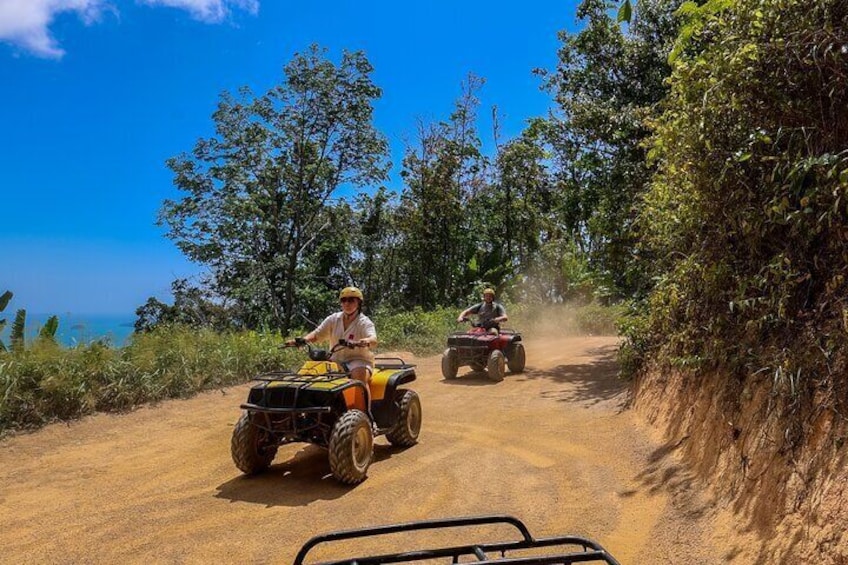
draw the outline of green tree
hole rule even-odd
[[[214,115],[216,136],[198,141],[191,155],[184,154],[168,160],[177,188],[186,194],[181,200],[164,202],[159,221],[168,227],[168,235],[189,258],[210,268],[212,275],[212,290],[242,307],[249,326],[266,324],[285,329],[292,326],[302,285],[314,284],[315,277],[302,271],[303,257],[310,254],[322,239],[329,237],[328,201],[340,186],[366,186],[386,179],[387,140],[373,126],[373,104],[382,94],[371,79],[372,67],[362,52],[344,52],[338,65],[326,59],[324,50],[314,46],[305,53],[298,54],[285,66],[283,83],[257,98],[243,88],[240,99],[224,94]]]
[[[487,162],[481,152],[481,143],[476,127],[477,109],[479,105],[477,93],[485,81],[471,74],[462,86],[462,92],[448,121],[419,126],[418,146],[407,148],[401,173],[405,186],[400,198],[398,221],[403,234],[402,251],[407,260],[402,267],[404,303],[430,308],[440,305],[453,304],[470,293],[474,278],[467,267],[474,257],[478,235],[471,231],[470,216],[481,212],[470,207],[470,202],[486,185]]]
[[[482,212],[472,216],[475,232],[482,235],[475,260],[479,278],[500,287],[509,286],[520,283],[520,278],[528,273],[538,258],[539,249],[552,235],[551,215],[553,202],[545,148],[541,141],[548,126],[546,120],[534,119],[521,135],[499,147],[494,163],[493,179],[475,199],[474,206]]]
[[[360,281],[362,286],[368,291],[367,302],[369,308],[377,309],[384,303],[394,306],[403,305],[400,273],[409,260],[415,261],[415,258],[406,257],[402,251],[403,235],[399,227],[397,194],[382,188],[372,195],[362,194],[357,198],[355,215],[351,231],[354,235],[351,280]]]
[[[583,0],[576,15],[587,23],[578,33],[562,32],[556,72],[543,73],[546,86],[556,100],[557,110],[551,118],[547,142],[551,149],[553,182],[559,197],[559,218],[562,229],[588,257],[592,270],[618,294],[626,296],[645,292],[649,286],[645,262],[637,257],[639,235],[634,224],[640,195],[646,191],[653,169],[646,160],[645,142],[649,133],[648,121],[660,114],[659,102],[667,95],[668,88],[664,82],[671,72],[667,60],[678,26],[674,13],[680,2],[676,0],[640,0],[626,33],[611,16],[606,0]]]
[[[206,327],[218,330],[238,329],[244,327],[244,318],[240,308],[231,301],[223,302],[208,290],[191,284],[187,279],[177,279],[171,283],[171,291],[175,301],[171,306],[151,296],[144,304],[136,309],[136,320],[133,327],[136,332],[147,332],[161,324],[179,324],[194,327]]]

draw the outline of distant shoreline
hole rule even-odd
[[[57,342],[67,347],[85,344],[104,339],[114,346],[119,347],[126,345],[130,336],[134,330],[135,314],[84,314],[66,313],[58,314],[59,324],[56,336]],[[25,336],[27,341],[34,339],[45,322],[53,314],[35,313],[27,313]],[[4,331],[0,334],[0,338],[8,345],[14,313],[6,315],[7,325]]]

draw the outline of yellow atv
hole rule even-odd
[[[416,379],[414,367],[399,358],[377,357],[370,386],[351,378],[345,366],[330,360],[332,353],[342,348],[357,346],[342,340],[329,351],[314,348],[298,337],[295,346],[307,346],[309,358],[297,372],[283,370],[263,374],[253,378],[258,382],[250,388],[247,401],[239,407],[244,411],[234,428],[231,443],[231,454],[236,466],[247,475],[267,470],[273,460],[279,446],[295,442],[312,443],[328,449],[331,473],[342,483],[355,484],[364,480],[373,457],[373,439],[384,434],[392,445],[407,447],[417,443],[421,426],[422,412],[418,396],[414,391],[399,387]]]

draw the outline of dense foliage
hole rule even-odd
[[[833,386],[844,380],[845,352],[848,348],[848,309],[845,304],[848,230],[848,47],[848,4],[835,0],[711,0],[702,5],[687,3],[680,10],[688,19],[673,50],[672,90],[656,127],[651,154],[659,170],[641,211],[646,243],[653,250],[660,281],[650,298],[648,314],[634,332],[634,351],[677,366],[731,368],[742,375],[769,372],[777,388],[809,399],[812,394],[834,394]]]
[[[648,120],[659,114],[659,103],[666,95],[668,88],[665,80],[671,72],[666,58],[678,30],[674,12],[680,3],[672,0],[641,0],[636,6],[638,11],[626,34],[610,16],[608,3],[603,0],[583,0],[576,14],[587,23],[578,33],[561,32],[562,46],[559,51],[559,63],[555,72],[542,73],[558,107],[547,123],[545,139],[553,158],[551,180],[557,209],[556,226],[587,260],[596,281],[605,286],[609,294],[619,297],[642,296],[650,286],[646,258],[639,256],[639,235],[634,224],[639,198],[647,189],[653,170],[645,155],[645,141],[649,135]]]

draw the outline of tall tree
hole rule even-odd
[[[372,195],[363,194],[358,197],[352,231],[354,235],[354,252],[352,258],[352,271],[351,280],[361,281],[362,286],[368,290],[367,304],[369,308],[377,308],[384,301],[391,305],[402,305],[401,295],[402,289],[399,275],[401,266],[414,259],[405,257],[402,251],[402,233],[398,227],[399,211],[395,194],[382,188]]]
[[[500,146],[494,164],[493,179],[482,193],[475,199],[477,208],[486,212],[472,216],[476,231],[484,235],[478,247],[477,263],[480,279],[496,285],[512,285],[531,268],[541,244],[552,236],[550,216],[553,202],[548,167],[542,139],[549,124],[544,120],[535,118],[520,136]]]
[[[168,227],[168,235],[191,260],[210,266],[216,292],[237,302],[247,314],[247,325],[267,324],[286,329],[293,323],[300,284],[313,284],[315,279],[302,272],[303,256],[329,235],[332,222],[327,217],[328,200],[340,186],[365,186],[386,179],[388,143],[373,125],[373,104],[382,94],[371,78],[373,69],[363,52],[344,52],[338,65],[326,59],[326,51],[313,45],[306,53],[297,53],[284,69],[283,82],[258,98],[242,88],[239,99],[224,93],[214,116],[216,136],[198,141],[191,155],[183,154],[168,160],[177,188],[185,194],[181,200],[164,202],[159,221]]]
[[[635,205],[647,187],[652,171],[646,160],[645,141],[649,132],[647,121],[659,115],[659,103],[667,94],[666,78],[670,73],[667,57],[675,38],[678,24],[674,14],[680,0],[640,0],[626,33],[611,16],[606,0],[583,0],[576,15],[587,23],[579,33],[562,32],[558,66],[554,73],[545,73],[546,86],[556,99],[557,110],[552,117],[549,141],[553,154],[557,187],[561,195],[560,219],[563,228],[589,257],[593,270],[608,282],[618,294],[628,295],[646,290],[647,277],[642,264],[634,259],[638,235],[634,229]]]
[[[477,109],[479,105],[477,94],[485,81],[471,74],[462,86],[462,92],[448,121],[431,124],[420,124],[418,146],[407,148],[401,174],[405,182],[405,189],[401,196],[399,222],[404,235],[404,256],[415,259],[404,265],[405,296],[408,303],[429,307],[454,303],[468,294],[470,281],[467,265],[474,258],[477,237],[470,229],[470,216],[479,212],[468,208],[470,201],[485,185],[488,164],[481,152],[481,144],[476,127]]]

